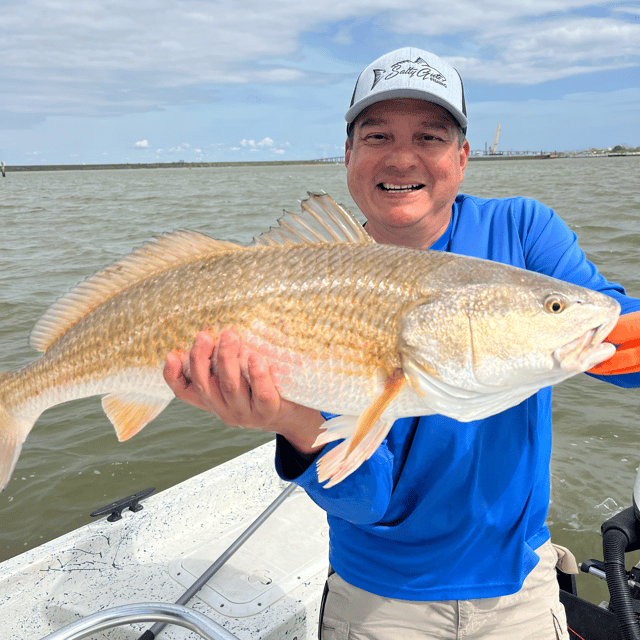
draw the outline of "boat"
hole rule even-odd
[[[115,500],[101,518],[0,564],[1,640],[36,640],[58,632],[57,638],[73,638],[85,619],[105,630],[99,638],[136,639],[158,622],[172,617],[160,611],[158,604],[172,605],[177,618],[161,632],[164,640],[181,640],[195,637],[198,626],[183,626],[186,606],[175,604],[219,558],[227,559],[190,602],[190,607],[213,623],[208,628],[216,630],[215,640],[287,640],[313,638],[317,633],[320,600],[328,569],[328,527],[325,513],[312,502],[302,490],[279,479],[274,470],[274,440],[221,465],[143,500],[137,493],[130,501]],[[258,526],[240,547],[242,535],[258,518]],[[135,609],[139,621],[125,627],[114,627],[130,620]],[[153,604],[152,611],[130,605]],[[121,613],[103,613],[120,607]],[[74,623],[77,627],[58,633]]]
[[[72,640],[97,634],[106,640],[153,640],[159,632],[165,640],[183,640],[201,637],[211,640],[309,640],[317,637],[320,603],[328,568],[328,528],[325,514],[298,488],[277,478],[273,463],[276,444],[272,441],[153,496],[147,489],[107,505],[94,513],[102,518],[0,564],[0,605],[2,640]],[[566,608],[570,640],[631,640],[640,638],[640,563],[627,573],[624,564],[624,553],[640,549],[640,472],[633,493],[633,504],[603,524],[604,561],[590,560],[580,564],[582,571],[607,580],[612,601],[596,605],[578,597],[574,577],[558,573],[562,601]]]

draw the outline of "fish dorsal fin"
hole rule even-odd
[[[273,227],[253,240],[252,246],[275,246],[309,244],[334,243],[375,244],[374,240],[369,236],[362,226],[346,208],[338,204],[328,194],[315,194],[308,192],[309,198],[301,202],[302,214],[295,214],[285,210],[283,217],[278,220],[278,227]]]
[[[34,349],[44,352],[54,342],[70,328],[90,312],[123,290],[147,278],[179,265],[189,263],[215,253],[242,250],[240,246],[229,242],[219,241],[195,231],[177,231],[157,238],[135,250],[128,256],[118,261],[84,281],[52,305],[36,324],[30,335],[29,342]]]

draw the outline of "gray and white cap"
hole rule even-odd
[[[457,70],[438,56],[417,48],[407,47],[387,53],[368,66],[359,76],[353,94],[350,107],[345,116],[348,127],[364,109],[377,102],[397,98],[411,98],[420,99],[437,104],[447,110],[459,124],[466,134],[467,122],[463,83]]]

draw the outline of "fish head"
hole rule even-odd
[[[403,317],[399,350],[406,375],[416,391],[437,407],[436,411],[463,420],[478,419],[515,405],[542,388],[589,369],[613,355],[616,347],[603,341],[616,324],[620,311],[619,303],[609,296],[539,274],[496,263],[479,262],[477,273],[453,273],[444,278],[443,287],[426,291],[423,299],[415,302]]]

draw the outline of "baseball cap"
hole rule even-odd
[[[356,83],[350,105],[345,117],[349,127],[364,109],[377,102],[397,98],[411,98],[420,99],[437,104],[447,110],[458,123],[466,134],[467,122],[463,83],[458,71],[444,60],[433,54],[417,48],[407,47],[387,53],[370,64],[360,75]]]

